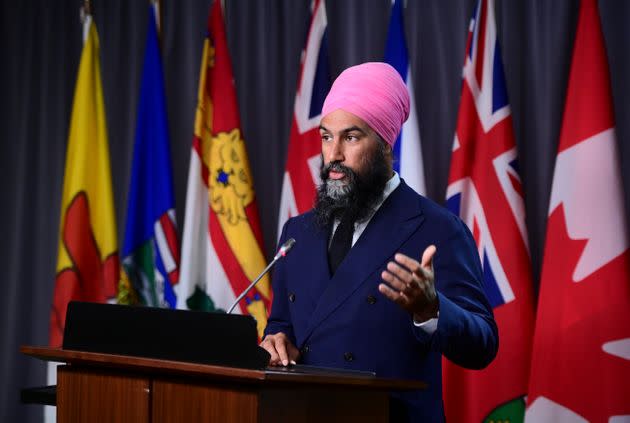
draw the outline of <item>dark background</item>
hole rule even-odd
[[[40,421],[42,407],[19,405],[19,387],[45,384],[45,364],[18,354],[20,344],[45,345],[48,340],[48,321],[54,280],[62,182],[70,113],[82,42],[79,14],[80,0],[0,0],[0,199],[0,264],[2,271],[0,295],[0,421]],[[552,174],[562,116],[579,0],[498,0],[495,8],[523,178],[533,270],[538,284]],[[226,0],[225,16],[244,133],[252,167],[268,257],[275,245],[279,199],[299,64],[309,20],[309,0]],[[429,198],[443,202],[459,100],[466,33],[475,0],[410,0],[405,15],[409,52],[414,76]],[[135,124],[135,117],[148,14],[148,1],[92,0],[94,15],[101,42],[101,60],[119,241],[122,242]],[[181,231],[201,53],[210,0],[164,0],[162,6],[162,53],[165,71],[176,198]],[[344,67],[365,61],[382,59],[391,0],[336,0],[327,2],[332,75],[336,76]],[[627,210],[630,210],[630,96],[628,80],[630,73],[630,1],[600,0],[599,5],[610,66]]]

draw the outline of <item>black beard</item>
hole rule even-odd
[[[385,149],[379,147],[371,156],[367,158],[363,166],[364,172],[356,172],[338,162],[332,162],[327,165],[321,164],[320,169],[320,176],[322,183],[318,186],[316,202],[314,206],[317,224],[323,228],[329,227],[335,219],[340,219],[344,215],[348,214],[356,222],[362,222],[370,216],[374,208],[381,200],[386,183],[391,177],[391,170],[387,164],[385,153]],[[344,172],[348,181],[345,186],[336,188],[328,185],[336,183],[328,179],[330,170]]]

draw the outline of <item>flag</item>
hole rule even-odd
[[[482,265],[484,290],[493,309],[500,336],[500,347],[496,358],[486,369],[479,371],[466,370],[444,359],[443,371],[445,411],[448,421],[465,422],[523,421],[534,319],[533,309],[531,268],[528,247],[522,185],[519,175],[518,158],[495,21],[494,0],[482,1],[476,6],[469,30],[463,74],[462,92],[447,191],[447,207],[468,225],[476,242]]]
[[[300,75],[296,95],[286,165],[283,180],[277,235],[280,236],[284,224],[289,218],[308,211],[313,207],[317,186],[320,182],[319,174],[321,163],[321,140],[319,130],[322,106],[331,86],[328,52],[327,19],[324,0],[315,0],[312,4],[312,17],[305,47],[302,52]]]
[[[205,41],[200,75],[194,137],[189,170],[180,280],[175,290],[178,308],[204,310],[227,309],[265,267],[265,259],[261,248],[262,238],[249,163],[241,129],[231,63],[228,50],[220,1],[214,1],[209,15],[208,36]],[[258,331],[261,336],[266,325],[272,296],[269,276],[265,276],[236,307],[236,312],[247,313],[256,318]]]
[[[62,347],[67,304],[73,300],[104,302],[115,299],[119,275],[119,264],[108,143],[99,58],[99,40],[96,28],[88,14],[84,24],[84,44],[79,66],[71,117],[64,175],[56,275],[50,324],[50,346]]]
[[[630,246],[617,148],[609,71],[596,0],[581,0],[564,114],[552,186],[535,332],[526,421],[538,422],[630,422]]]
[[[57,265],[49,331],[49,342],[51,347],[62,347],[68,302],[75,300],[97,302],[115,301],[119,276],[119,262],[105,110],[100,70],[98,33],[90,15],[85,15],[83,27],[84,43],[79,65],[70,122],[62,194]],[[49,362],[47,368],[47,384],[56,385],[56,363]],[[56,422],[56,410],[48,405],[43,413],[46,422]]]
[[[394,168],[406,182],[410,186],[417,192],[424,195],[426,191],[423,161],[419,128],[413,83],[404,31],[402,0],[394,0],[392,7],[385,49],[385,61],[394,67],[399,73],[406,84],[410,95],[410,111],[408,120],[405,122],[394,146]]]
[[[172,176],[164,82],[154,6],[149,6],[149,17],[143,69],[138,106],[134,151],[128,200],[125,234],[122,250],[124,274],[118,299],[122,303],[139,303],[150,306],[175,308],[176,302],[173,287],[179,280],[179,243],[177,235],[174,207],[175,203]]]

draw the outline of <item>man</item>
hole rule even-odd
[[[386,63],[365,63],[345,70],[335,81],[323,107],[320,129],[322,144],[321,183],[314,209],[286,222],[279,243],[291,237],[297,241],[290,254],[276,267],[273,278],[274,301],[262,345],[271,355],[270,365],[288,365],[299,361],[304,364],[372,371],[379,377],[422,380],[428,383],[427,390],[391,393],[390,412],[393,420],[440,421],[444,419],[441,394],[441,355],[466,368],[477,369],[485,367],[493,360],[498,348],[498,335],[491,308],[483,291],[481,266],[472,236],[463,222],[448,211],[416,193],[392,170],[392,147],[409,112],[409,97],[406,86],[396,71]]]

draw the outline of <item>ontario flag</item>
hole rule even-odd
[[[287,219],[310,210],[313,205],[317,186],[320,182],[319,173],[321,162],[321,141],[319,131],[322,107],[331,85],[328,54],[327,19],[324,0],[314,0],[312,4],[312,17],[305,47],[302,52],[300,75],[296,95],[286,164],[283,181],[277,234],[280,235],[283,226]]]
[[[180,281],[175,290],[178,308],[201,310],[227,309],[236,298],[266,266],[262,248],[262,238],[252,179],[245,143],[242,136],[231,62],[226,41],[221,1],[214,0],[208,22],[208,35],[204,43],[193,142],[188,179]],[[236,311],[254,316],[261,336],[266,325],[272,297],[269,276],[265,276],[236,307]]]
[[[581,0],[562,127],[552,186],[537,316],[526,420],[533,422],[629,422],[630,418],[630,246],[617,148],[609,72],[596,0]]]
[[[84,43],[80,61],[72,109],[64,174],[56,277],[50,324],[50,344],[53,348],[62,346],[67,305],[70,301],[77,300],[93,302],[103,302],[115,300],[119,276],[119,263],[107,132],[99,58],[99,40],[96,28],[92,21],[91,16],[87,15],[84,22]]]
[[[524,416],[534,318],[533,309],[531,268],[528,247],[522,186],[519,174],[517,153],[494,14],[494,0],[478,2],[470,25],[463,74],[462,92],[447,192],[447,207],[467,224],[473,234],[482,264],[484,290],[492,306],[500,336],[500,346],[496,359],[485,369],[480,371],[466,370],[444,359],[443,370],[445,411],[448,421],[463,422],[522,421]]]
[[[422,151],[413,81],[409,63],[407,46],[404,31],[403,9],[402,0],[394,0],[392,7],[385,49],[385,61],[394,67],[405,81],[410,97],[410,108],[409,119],[405,122],[394,146],[394,170],[398,172],[405,182],[417,192],[424,195],[426,190]]]
[[[158,39],[156,5],[150,5],[144,62],[137,113],[136,131],[129,192],[125,236],[122,249],[123,263],[122,283],[118,295],[120,303],[133,304],[138,303],[149,306],[175,308],[176,302],[173,287],[179,281],[179,245],[175,216],[175,205],[172,176],[164,79]]]

